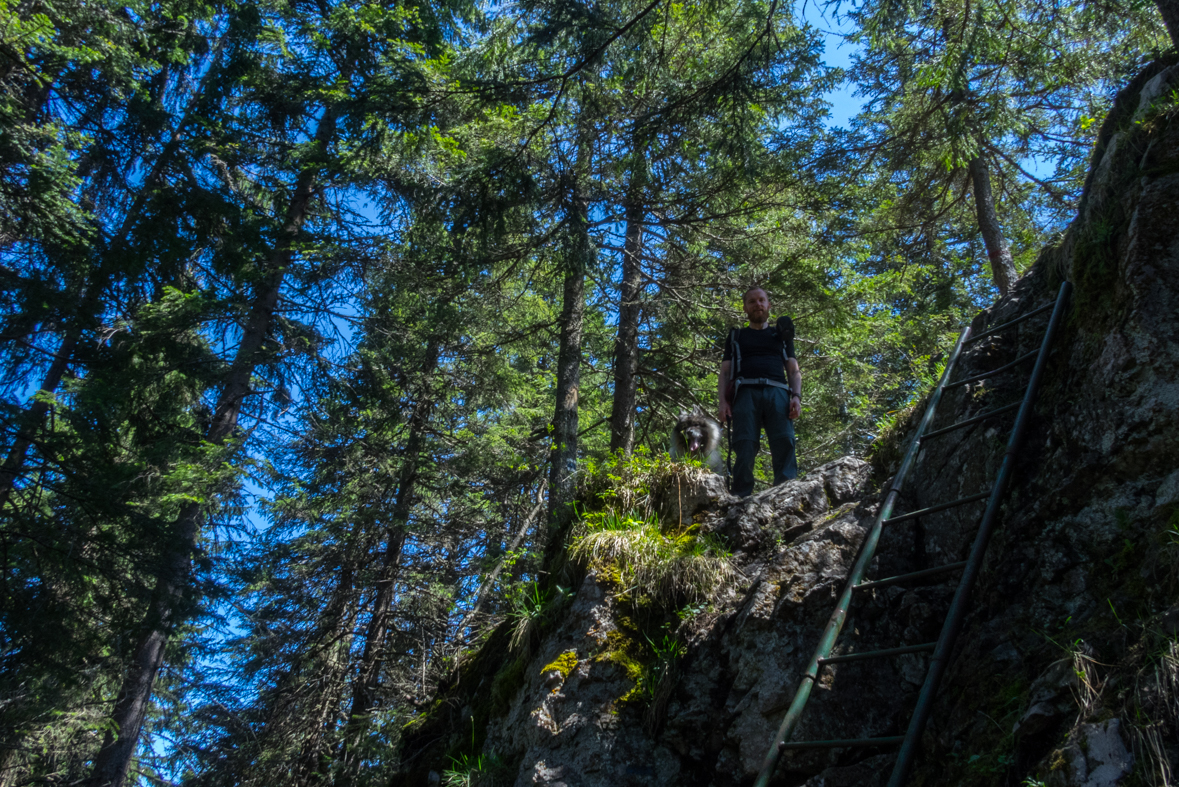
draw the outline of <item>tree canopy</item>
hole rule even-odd
[[[383,784],[394,767],[399,730],[427,706],[438,681],[498,623],[527,619],[554,588],[539,581],[544,551],[560,545],[583,468],[666,451],[669,426],[682,411],[714,412],[721,348],[748,286],[766,288],[776,313],[794,317],[804,390],[799,447],[802,470],[842,454],[860,454],[920,393],[964,320],[1003,292],[1073,214],[1100,122],[1118,88],[1151,61],[1173,56],[1174,3],[1070,0],[877,0],[825,6],[857,54],[847,73],[824,62],[830,36],[808,21],[808,7],[774,0],[559,0],[510,4],[430,3],[0,0],[0,426],[0,783]],[[848,129],[829,122],[829,96],[843,86],[864,102]]]

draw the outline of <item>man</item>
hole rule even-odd
[[[719,416],[722,422],[732,421],[731,441],[735,458],[732,481],[732,492],[741,497],[748,497],[753,491],[753,465],[759,446],[760,430],[764,428],[771,452],[775,485],[797,476],[793,422],[801,413],[801,373],[794,353],[793,336],[780,337],[778,330],[769,326],[770,303],[766,291],[756,286],[743,295],[743,309],[749,320],[749,327],[733,332],[726,344],[718,379]],[[728,386],[735,372],[737,379],[735,401],[728,401]]]

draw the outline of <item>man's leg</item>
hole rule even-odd
[[[792,421],[788,417],[790,401],[790,393],[784,389],[767,386],[763,392],[762,418],[772,458],[775,486],[798,475],[795,451],[795,439]]]
[[[731,490],[733,494],[742,497],[748,497],[752,492],[754,483],[753,470],[755,457],[759,449],[759,432],[753,397],[754,389],[746,387],[739,390],[732,408],[732,429],[731,438],[734,457],[733,474]]]

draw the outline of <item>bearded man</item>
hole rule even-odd
[[[732,422],[731,448],[735,456],[731,489],[734,495],[746,497],[753,493],[753,463],[760,446],[760,432],[764,429],[771,453],[775,485],[797,476],[793,422],[801,413],[801,376],[793,345],[793,327],[788,317],[780,318],[776,327],[769,326],[770,306],[768,294],[761,287],[753,287],[743,294],[743,309],[748,318],[748,327],[732,330],[726,344],[718,379],[719,416],[722,422]]]

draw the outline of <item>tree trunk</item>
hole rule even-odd
[[[182,617],[183,598],[190,585],[191,559],[205,515],[200,504],[191,502],[182,509],[168,542],[171,547],[161,562],[156,584],[131,662],[125,674],[112,717],[113,731],[108,731],[86,787],[120,787],[126,777],[138,740],[153,687],[171,631]],[[321,164],[315,162],[300,173],[278,240],[264,267],[265,275],[258,284],[235,359],[229,371],[206,440],[213,445],[223,445],[234,432],[256,365],[263,360],[263,347],[270,331],[284,276],[292,263],[293,243],[299,233],[316,187]],[[335,134],[337,110],[328,106],[314,138],[320,153],[325,154]]]
[[[611,452],[621,450],[627,457],[633,452],[636,408],[637,375],[639,355],[638,340],[640,315],[641,261],[643,242],[642,236],[644,212],[638,188],[632,188],[632,195],[625,207],[626,230],[624,242],[618,325],[615,349],[614,388],[611,417]]]
[[[338,701],[346,685],[351,660],[350,651],[356,616],[354,593],[354,575],[357,565],[349,564],[343,566],[340,580],[330,602],[326,605],[322,619],[325,623],[314,643],[303,655],[312,662],[321,661],[322,665],[314,676],[299,674],[301,666],[297,661],[285,676],[293,694],[311,687],[313,702],[298,702],[299,713],[307,734],[300,742],[300,752],[292,770],[292,783],[309,785],[324,781],[320,776],[332,745],[330,737],[338,711]],[[285,716],[289,709],[279,707],[278,713]],[[269,718],[281,725],[285,719]]]
[[[15,770],[15,766],[22,736],[18,733],[9,733],[0,743],[0,787],[15,787],[18,776]]]
[[[1015,283],[1017,276],[1010,250],[1004,238],[996,213],[993,200],[988,166],[982,157],[978,156],[970,161],[969,168],[973,183],[979,229],[983,237],[991,267],[994,281],[1001,296],[1006,296]]]
[[[572,484],[578,455],[578,413],[580,368],[582,357],[582,334],[585,304],[584,279],[592,249],[589,233],[588,201],[583,195],[580,175],[574,175],[570,198],[570,230],[573,241],[570,254],[564,263],[563,299],[560,320],[560,338],[557,367],[557,384],[550,459],[549,498],[548,517],[559,533],[571,519]],[[582,144],[579,158],[588,158],[588,144]]]
[[[1167,30],[1170,35],[1172,41],[1172,45],[1179,51],[1179,0],[1156,0],[1156,4],[1160,12]]]
[[[355,682],[348,720],[344,730],[339,758],[342,766],[335,783],[339,787],[347,787],[353,783],[355,772],[349,756],[367,728],[367,720],[375,704],[375,693],[384,658],[384,646],[403,547],[405,543],[426,432],[433,406],[433,397],[428,388],[430,378],[437,369],[441,345],[435,341],[430,344],[422,371],[420,391],[409,420],[409,433],[403,454],[403,462],[398,477],[397,494],[391,515],[386,548],[376,586],[371,615],[366,631],[365,642]]]

